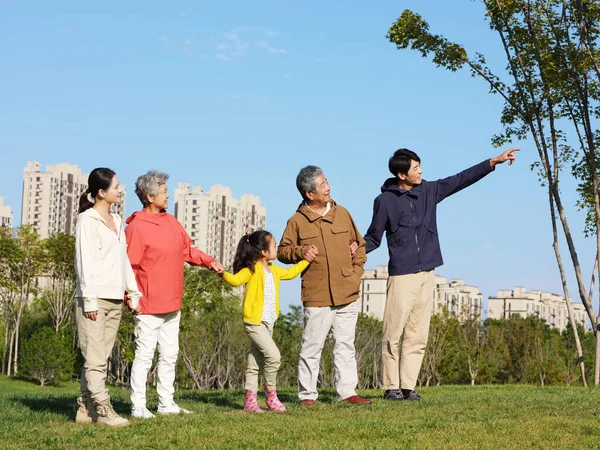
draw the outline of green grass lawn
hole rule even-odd
[[[181,406],[194,411],[194,415],[159,417],[152,420],[137,420],[125,428],[111,429],[94,425],[78,425],[74,423],[77,384],[69,383],[56,387],[40,387],[31,383],[0,377],[0,449],[36,448],[130,448],[134,449],[193,448],[394,448],[545,448],[600,448],[600,390],[577,388],[518,386],[450,386],[421,389],[425,402],[393,402],[380,399],[381,391],[361,391],[363,395],[373,400],[373,406],[356,406],[337,403],[333,389],[322,390],[317,408],[309,409],[298,407],[295,389],[284,389],[279,396],[288,407],[288,413],[255,415],[243,412],[243,391],[178,391],[175,398]],[[128,416],[130,405],[127,391],[113,387],[111,393],[116,411]],[[157,402],[155,392],[150,390],[149,408],[155,411]]]

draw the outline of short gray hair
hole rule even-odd
[[[296,186],[302,197],[305,201],[309,200],[306,195],[307,192],[313,193],[316,192],[316,186],[315,181],[319,176],[323,174],[322,170],[318,167],[313,165],[309,165],[301,169],[297,176],[296,181]]]
[[[138,177],[135,186],[135,192],[142,204],[144,208],[149,206],[148,195],[157,196],[159,192],[160,185],[166,184],[166,181],[170,178],[168,174],[154,170],[150,170],[145,174]]]

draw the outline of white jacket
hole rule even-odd
[[[118,235],[95,209],[91,208],[78,215],[76,223],[76,245],[75,266],[77,277],[76,297],[83,298],[85,312],[98,311],[98,298],[107,299],[123,300],[126,290],[135,308],[142,294],[138,289],[133,271],[128,258],[126,248],[126,239],[121,218],[117,214],[112,214],[118,233]]]

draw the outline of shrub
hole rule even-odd
[[[71,338],[66,334],[60,334],[55,332],[53,328],[49,327],[42,327],[32,335],[23,345],[21,359],[21,367],[25,375],[39,382],[41,386],[70,378],[73,372],[75,357],[71,344]]]

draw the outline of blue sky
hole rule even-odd
[[[450,74],[410,51],[397,51],[384,34],[405,8],[422,14],[433,30],[487,56],[497,70],[504,66],[498,40],[484,22],[481,5],[476,2],[414,1],[350,2],[275,2],[119,1],[39,2],[25,1],[0,4],[0,52],[2,56],[0,116],[0,146],[5,173],[0,194],[11,207],[19,224],[23,169],[30,159],[44,164],[75,163],[87,172],[98,166],[113,167],[132,195],[135,177],[152,167],[169,173],[171,193],[179,181],[208,188],[215,183],[230,186],[236,198],[245,193],[259,195],[266,206],[268,229],[279,237],[300,199],[293,182],[299,169],[308,164],[321,165],[332,186],[332,197],[350,210],[363,234],[369,226],[373,200],[387,174],[387,160],[396,148],[409,147],[421,156],[425,179],[431,180],[453,174],[501,151],[491,147],[490,136],[500,131],[501,100],[488,94],[487,86],[464,71]],[[535,147],[524,142],[516,165],[500,167],[486,179],[440,204],[438,218],[445,265],[436,272],[481,288],[484,298],[516,285],[562,293],[552,246],[547,196],[529,167],[536,159]],[[582,217],[573,206],[576,199],[568,182],[563,186],[587,281],[595,252],[593,240],[584,240]],[[282,287],[282,305],[299,304],[299,282],[295,280]],[[386,248],[371,253],[366,268],[388,263]],[[128,213],[138,208],[137,198],[128,196]],[[569,273],[571,294],[577,294],[573,278]]]

